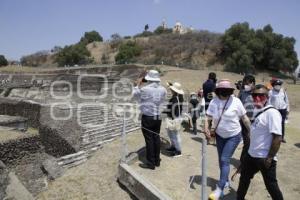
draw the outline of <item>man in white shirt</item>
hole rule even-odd
[[[263,85],[256,85],[252,95],[255,107],[258,110],[254,116],[254,121],[251,126],[250,137],[250,146],[247,154],[242,158],[243,160],[241,167],[241,175],[239,185],[237,192],[237,200],[244,200],[251,180],[258,171],[260,171],[263,177],[265,185],[273,200],[283,200],[283,196],[279,188],[276,177],[276,168],[277,160],[276,155],[280,147],[282,131],[281,124],[281,116],[279,112],[274,107],[267,105],[268,99],[268,92],[267,88]]]
[[[155,168],[160,166],[160,135],[161,120],[160,115],[162,110],[162,106],[165,101],[165,99],[167,92],[165,88],[160,85],[160,77],[159,73],[155,70],[150,70],[145,77],[142,77],[137,80],[137,86],[133,88],[133,95],[135,99],[139,102],[142,115],[141,122],[142,130],[146,145],[146,153],[147,163],[146,163],[140,167],[151,169],[154,170]],[[141,87],[143,82],[147,82],[145,86]]]
[[[286,143],[286,141],[284,137],[285,135],[285,121],[289,113],[289,102],[288,97],[285,90],[282,86],[283,82],[282,80],[277,79],[272,82],[273,89],[269,91],[269,104],[275,107],[280,113],[282,117],[282,122],[281,120],[282,126],[282,142],[285,143]]]

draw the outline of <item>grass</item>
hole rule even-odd
[[[0,67],[0,72],[3,73],[35,73],[51,70],[53,70],[53,68],[42,68],[36,67],[20,66],[12,65],[10,66]]]
[[[30,126],[26,132],[23,132],[15,130],[4,130],[0,129],[0,143],[3,143],[12,140],[19,139],[27,137],[29,137],[33,136],[38,135],[38,129],[32,128]]]
[[[162,78],[162,85],[166,86],[165,82],[168,81],[172,82],[176,81],[180,82],[185,90],[189,92],[198,91],[202,87],[202,83],[207,79],[209,72],[214,71],[217,75],[217,80],[224,79],[228,79],[232,81],[232,84],[238,80],[242,80],[243,76],[239,74],[221,71],[216,71],[212,69],[207,68],[206,70],[191,70],[179,68],[171,67],[161,67],[161,71],[163,71],[165,75]],[[291,111],[300,111],[300,97],[299,93],[300,89],[300,84],[290,84],[293,82],[290,80],[285,80],[284,86],[287,90],[287,93],[290,101]],[[257,84],[261,83],[264,84],[268,82],[271,78],[268,73],[261,73],[256,75],[256,80]]]

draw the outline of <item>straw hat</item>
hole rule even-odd
[[[145,77],[145,78],[147,81],[151,81],[160,82],[160,75],[158,71],[154,70],[150,70]]]
[[[235,89],[231,82],[229,82],[231,81],[227,79],[223,79],[219,81],[216,86],[216,89],[222,88],[225,89],[233,89],[234,90]]]
[[[176,82],[174,82],[170,87],[170,89],[179,94],[183,95],[184,93],[184,92],[180,83]]]

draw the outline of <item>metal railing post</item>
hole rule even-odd
[[[201,192],[202,192],[201,198],[202,200],[206,200],[208,199],[207,194],[206,188],[207,186],[207,173],[206,175],[207,169],[207,140],[205,135],[202,140],[202,181],[201,179],[202,184],[202,188]],[[205,123],[206,114],[205,116],[204,114],[204,123]],[[205,113],[205,107],[204,109],[204,113]]]
[[[121,142],[122,140],[121,149],[121,162],[126,163],[126,159],[128,152],[126,138],[126,115],[125,108],[124,106],[123,115],[123,124],[121,136]]]

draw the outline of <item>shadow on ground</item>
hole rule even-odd
[[[194,136],[196,137],[191,137],[191,139],[200,143],[202,143],[203,139],[200,137],[198,137]],[[215,146],[216,148],[216,144],[215,141],[210,141],[207,145]]]
[[[190,187],[192,189],[196,189],[194,185],[195,184],[201,185],[201,181],[202,177],[201,175],[194,175],[196,176],[191,176],[190,179],[190,184],[191,182]],[[236,199],[236,191],[232,188],[230,188],[228,193],[221,199],[224,200],[231,200]],[[214,190],[216,187],[216,185],[218,181],[216,179],[209,177],[207,177],[207,186],[211,188],[211,190]]]
[[[295,143],[294,145],[299,148],[300,148],[300,143]]]

